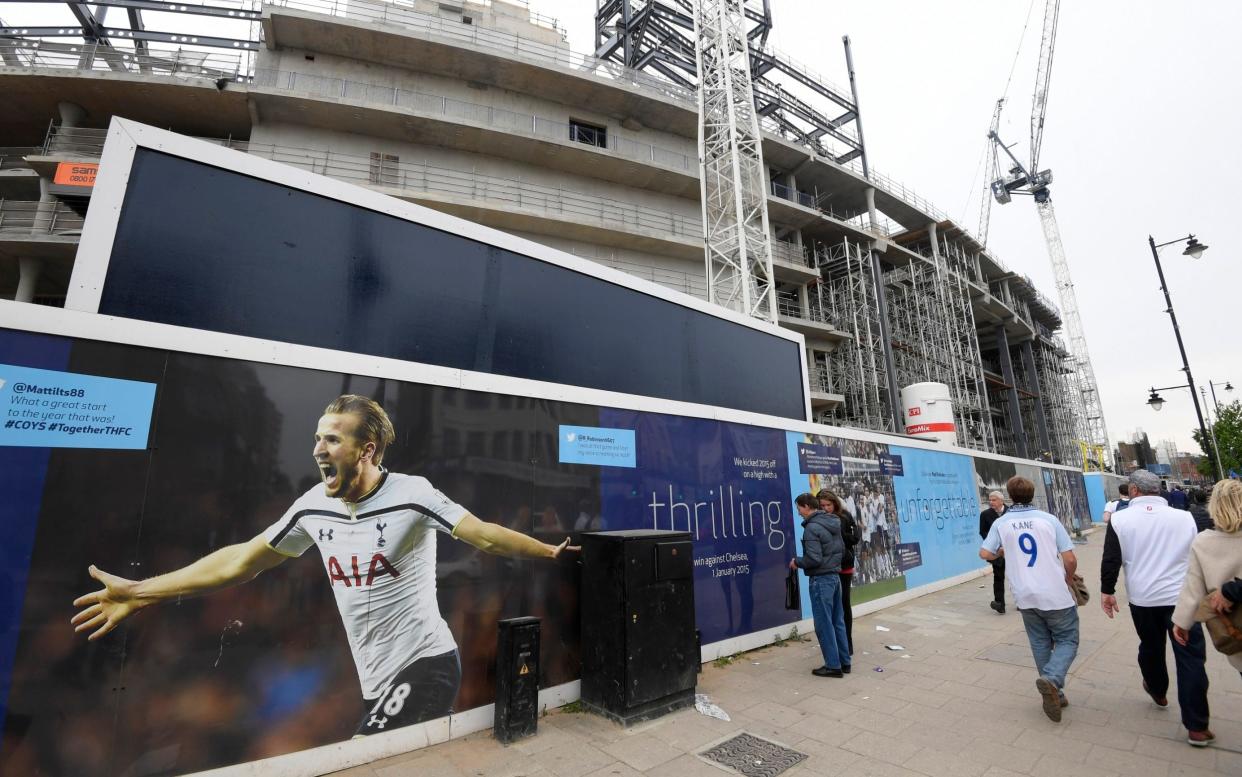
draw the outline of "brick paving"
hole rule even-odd
[[[1215,746],[1199,750],[1186,744],[1172,687],[1169,709],[1157,709],[1143,692],[1135,658],[1137,641],[1128,616],[1107,620],[1094,597],[1082,612],[1082,646],[1065,687],[1070,703],[1059,725],[1044,717],[1020,616],[1012,607],[1002,616],[988,609],[992,581],[982,578],[856,619],[854,673],[842,679],[812,677],[820,658],[813,637],[740,655],[728,666],[705,665],[698,687],[732,717],[726,723],[690,709],[626,729],[591,714],[553,710],[540,719],[537,736],[503,747],[485,732],[337,773],[341,777],[637,777],[714,777],[733,772],[696,755],[743,730],[807,754],[810,758],[782,774],[791,777],[1009,777],[1066,777],[1242,775],[1242,678],[1209,647],[1208,667]],[[1091,587],[1097,589],[1102,531],[1075,551]],[[906,650],[888,651],[884,644],[901,644]]]

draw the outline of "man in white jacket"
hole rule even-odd
[[[1160,493],[1160,478],[1149,471],[1139,470],[1130,475],[1130,506],[1112,515],[1106,534],[1101,571],[1101,606],[1110,619],[1120,609],[1114,592],[1120,570],[1124,567],[1130,612],[1139,640],[1138,663],[1143,679],[1143,688],[1157,707],[1167,708],[1168,673],[1166,661],[1166,636],[1172,634],[1172,616],[1188,567],[1189,549],[1197,534],[1197,527],[1190,513],[1170,507]],[[1191,745],[1206,746],[1215,738],[1209,730],[1208,681],[1205,666],[1205,643],[1201,627],[1197,623],[1189,632],[1186,644],[1173,643],[1181,717]]]

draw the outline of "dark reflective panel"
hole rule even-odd
[[[798,419],[805,418],[799,349],[791,342],[586,275],[455,235],[243,175],[140,149],[135,159],[100,307],[102,313],[538,380],[716,405]]]

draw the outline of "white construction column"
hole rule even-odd
[[[58,102],[58,111],[61,119],[60,126],[67,128],[80,127],[83,123],[86,116],[86,111],[80,106],[75,103],[64,101]]]
[[[18,302],[33,303],[38,279],[42,266],[41,260],[30,258],[20,258],[19,263],[19,281],[14,300]]]
[[[873,238],[868,250],[878,310],[878,316],[883,354],[888,381],[888,400],[893,430],[899,433],[904,432],[904,409],[901,404],[898,381],[892,349],[891,328],[886,291],[883,279],[883,271],[877,248],[881,241]],[[873,187],[868,187],[863,191],[872,223],[876,222],[875,191]]]

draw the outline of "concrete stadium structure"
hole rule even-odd
[[[115,0],[94,7],[70,2],[78,21],[71,26],[0,28],[0,297],[53,305],[63,305],[90,189],[54,182],[60,162],[98,162],[108,121],[117,115],[215,142],[496,227],[695,296],[706,299],[695,89],[673,78],[571,50],[556,23],[506,0],[480,2],[287,0],[174,5],[150,0]],[[1081,461],[1072,360],[1058,337],[1059,311],[1025,276],[1009,269],[964,228],[895,180],[864,167],[858,154],[832,154],[814,137],[775,121],[762,124],[779,325],[805,335],[813,421],[900,432],[896,388],[921,381],[943,381],[953,393],[960,446],[1075,465]],[[213,16],[235,37],[150,31],[141,14],[180,9],[196,31]],[[861,136],[844,121],[833,130],[861,150]],[[103,23],[106,8],[129,14],[123,27]],[[802,69],[805,85],[823,81]]]

